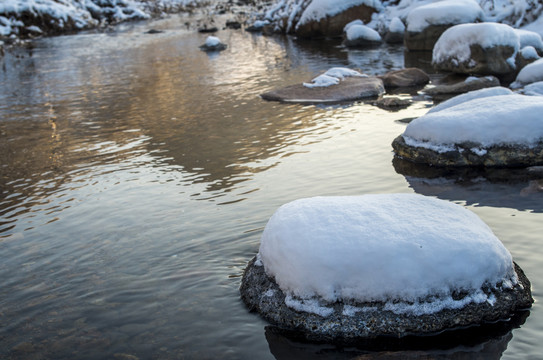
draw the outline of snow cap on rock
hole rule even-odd
[[[483,11],[477,2],[473,0],[444,0],[420,6],[410,11],[406,19],[407,25],[407,30],[411,32],[419,32],[431,25],[436,25],[459,24],[476,22],[484,19],[484,15]]]
[[[482,287],[503,284],[510,286],[516,282],[511,255],[488,227],[474,214],[461,206],[445,201],[413,194],[387,194],[377,195],[334,197],[317,197],[297,200],[281,206],[268,221],[262,236],[259,255],[267,274],[275,280],[283,292],[290,296],[306,299],[317,297],[329,301],[351,299],[364,302],[397,300],[402,301],[418,301],[434,295],[442,301],[452,301],[451,294],[456,291],[466,291],[470,294],[480,294]]]

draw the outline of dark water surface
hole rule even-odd
[[[391,142],[406,126],[399,120],[424,114],[431,103],[422,99],[403,111],[389,112],[365,103],[322,107],[263,102],[258,95],[273,88],[309,80],[332,66],[349,66],[376,75],[405,65],[402,47],[384,47],[363,51],[347,51],[334,42],[299,43],[292,39],[263,37],[239,31],[220,31],[217,35],[230,46],[222,53],[208,54],[197,49],[206,36],[185,30],[182,17],[151,24],[166,31],[155,35],[144,34],[150,24],[129,25],[113,33],[75,35],[37,40],[33,50],[18,49],[0,61],[0,358],[43,359],[183,359],[360,358],[519,359],[542,359],[543,310],[537,301],[522,327],[452,345],[413,342],[385,353],[373,346],[350,348],[304,344],[283,337],[240,303],[238,289],[243,268],[258,250],[260,234],[269,217],[280,204],[302,197],[321,195],[354,195],[370,193],[415,192],[461,203],[479,215],[496,233],[531,279],[536,300],[541,297],[543,286],[543,200],[542,181],[506,175],[430,173],[393,160]]]

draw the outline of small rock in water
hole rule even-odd
[[[218,37],[212,36],[208,36],[204,44],[200,46],[200,50],[201,49],[205,51],[221,51],[226,49],[227,45],[222,43]]]

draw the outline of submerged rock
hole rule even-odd
[[[339,341],[388,336],[426,335],[510,318],[515,312],[530,307],[533,301],[530,290],[530,283],[518,265],[514,264],[508,251],[476,215],[456,204],[414,194],[389,194],[346,197],[321,197],[297,200],[278,209],[267,224],[262,236],[259,254],[250,262],[244,272],[240,289],[242,299],[251,311],[255,311],[274,325],[301,333],[308,339],[320,341]]]
[[[369,98],[375,98],[384,93],[383,81],[375,77],[348,77],[340,81],[338,80],[335,85],[309,87],[302,84],[297,84],[274,90],[261,94],[261,96],[264,100],[299,103],[335,103],[353,101]]]

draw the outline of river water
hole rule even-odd
[[[346,359],[351,358],[542,359],[543,311],[538,301],[543,289],[542,249],[543,197],[542,181],[514,177],[506,171],[499,174],[428,173],[393,159],[391,142],[406,127],[402,119],[421,116],[433,103],[418,96],[410,107],[393,113],[363,102],[331,106],[308,106],[265,102],[258,94],[277,87],[307,81],[332,66],[348,66],[374,75],[405,66],[403,48],[387,46],[369,50],[346,50],[333,41],[299,42],[292,38],[266,37],[237,30],[221,30],[217,35],[230,46],[222,53],[206,53],[197,49],[207,36],[187,29],[181,16],[150,23],[124,25],[113,32],[72,35],[36,40],[32,49],[15,49],[0,60],[0,257],[0,358],[12,359],[284,359],[295,358]],[[303,196],[415,192],[460,203],[479,215],[499,237],[531,279],[536,302],[523,324],[475,341],[440,345],[430,340],[408,342],[397,348],[356,346],[348,348],[303,343],[279,334],[256,315],[248,312],[240,300],[238,290],[244,266],[258,252],[259,238],[268,219],[280,205]],[[159,34],[144,34],[152,26],[166,31]]]

